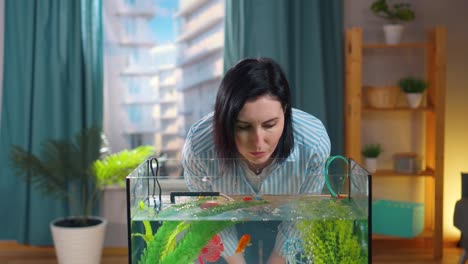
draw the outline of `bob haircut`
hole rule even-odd
[[[220,86],[218,90],[215,105],[213,126],[214,141],[217,153],[217,157],[222,160],[221,167],[226,168],[232,167],[239,155],[235,142],[235,137],[236,125],[239,113],[246,102],[254,100],[262,96],[271,96],[279,101],[284,111],[284,128],[276,148],[271,157],[283,162],[290,154],[294,145],[292,122],[291,96],[288,82],[282,69],[276,62],[268,58],[247,58],[239,62],[227,71],[221,82]]]

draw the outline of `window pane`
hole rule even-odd
[[[153,145],[157,151],[156,156],[166,154],[169,159],[179,159],[187,131],[193,123],[213,110],[214,101],[222,73],[223,63],[224,27],[224,0],[104,0],[105,56],[105,132],[112,150],[117,151],[144,145]]]

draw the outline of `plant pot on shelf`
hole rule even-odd
[[[386,44],[390,44],[392,45],[400,43],[403,32],[404,27],[400,24],[389,24],[383,26],[384,35]]]
[[[420,106],[422,99],[422,93],[406,93],[407,102],[409,107],[412,108],[417,108]]]
[[[365,158],[364,161],[365,166],[368,172],[371,173],[375,173],[377,169],[377,158]]]

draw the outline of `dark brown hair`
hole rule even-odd
[[[231,167],[238,157],[238,151],[235,142],[235,128],[239,112],[240,112],[246,102],[254,100],[261,96],[267,95],[277,99],[281,104],[284,111],[284,127],[283,132],[272,158],[278,159],[282,161],[288,157],[294,145],[292,122],[291,95],[288,82],[282,69],[276,62],[268,58],[248,58],[239,62],[227,71],[222,81],[218,90],[215,104],[214,117],[214,141],[216,148],[218,159],[221,159],[223,167]]]

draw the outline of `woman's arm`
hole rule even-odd
[[[190,142],[186,142],[182,155],[182,163],[184,170],[184,177],[187,188],[191,191],[215,191],[209,181],[203,180],[205,176],[209,176],[207,168],[209,166],[204,162],[208,162],[208,161],[200,159],[199,156],[194,154],[190,145]],[[235,263],[246,264],[243,255],[235,252],[237,246],[238,240],[237,232],[235,227],[231,227],[220,232],[219,235],[221,238],[224,245],[224,250],[222,255],[228,263],[237,264]]]
[[[306,170],[301,173],[305,174],[305,178],[300,189],[300,194],[321,194],[325,181],[323,173],[323,169],[330,154],[330,141],[328,136],[325,131],[316,143],[311,155],[308,160]],[[285,263],[285,258],[288,253],[285,249],[285,245],[288,239],[298,239],[300,235],[293,221],[284,221],[278,227],[278,234],[276,238],[274,249],[269,260],[269,264]]]

